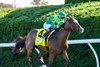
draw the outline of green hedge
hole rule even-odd
[[[65,0],[65,4],[72,3],[80,3],[91,2],[96,1],[100,1],[100,0]]]
[[[36,28],[41,28],[46,19],[50,16],[55,14],[60,11],[64,10],[65,11],[67,15],[71,15],[76,18],[83,27],[84,27],[85,31],[83,34],[79,34],[74,31],[72,31],[72,32],[69,39],[77,39],[96,38],[100,38],[100,27],[99,29],[100,23],[100,2],[89,2],[91,3],[70,4],[55,6],[49,6],[39,7],[23,8],[16,8],[0,9],[0,42],[10,42],[14,40],[17,36],[22,35],[22,36],[27,35],[27,34],[31,29]],[[69,59],[70,57],[71,62],[69,67],[95,67],[95,59],[92,53],[92,52],[86,44],[82,44],[84,45],[70,45],[68,51]],[[0,67],[27,67],[27,63],[25,58],[23,58],[18,62],[16,63],[12,61],[13,56],[10,48],[4,48],[0,49]],[[56,67],[64,67],[64,59],[61,58],[61,56],[58,56],[54,62],[53,66]],[[39,65],[35,59],[37,55],[36,51],[33,55],[33,62],[34,67],[37,67]],[[100,56],[99,50],[100,52],[100,46],[96,46],[95,44],[95,47],[98,52],[99,56]],[[47,63],[48,58],[48,55],[47,55],[43,58],[45,58],[45,63]]]

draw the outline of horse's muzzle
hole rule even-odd
[[[84,32],[84,28],[80,27],[80,29],[78,29],[79,33],[83,33]]]

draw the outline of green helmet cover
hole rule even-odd
[[[58,13],[58,16],[62,17],[66,17],[66,13],[63,11],[62,11]]]

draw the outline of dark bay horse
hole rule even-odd
[[[65,60],[66,62],[65,67],[67,67],[70,61],[68,57],[66,49],[68,48],[68,42],[67,42],[71,31],[74,30],[77,32],[82,33],[84,32],[84,29],[82,27],[75,18],[69,17],[67,17],[67,20],[65,22],[58,31],[55,31],[57,32],[53,34],[49,37],[48,42],[48,46],[47,47],[39,46],[35,46],[35,40],[37,32],[37,29],[34,29],[29,32],[25,39],[25,47],[27,51],[27,58],[29,66],[30,67],[32,67],[31,60],[31,56],[35,47],[37,47],[38,48],[40,52],[37,58],[38,62],[42,65],[44,65],[44,63],[39,59],[42,57],[48,52],[49,52],[49,56],[48,67],[52,67],[52,64],[54,59],[57,55],[61,55]]]

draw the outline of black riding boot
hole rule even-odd
[[[46,38],[48,36],[49,32],[47,30],[46,32],[43,36],[43,38]]]

